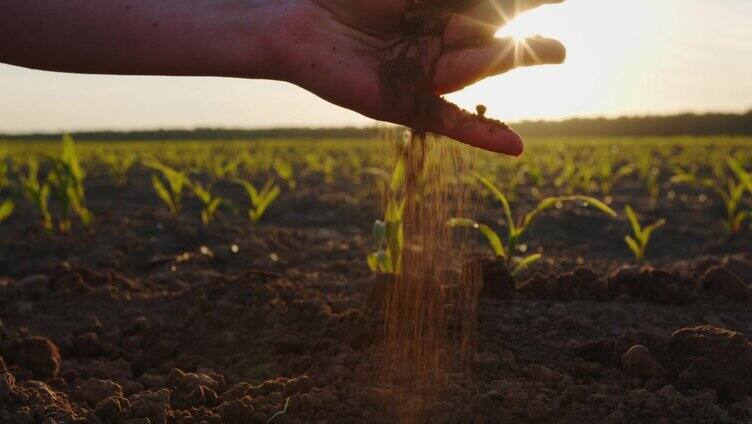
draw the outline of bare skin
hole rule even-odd
[[[518,14],[546,3],[558,3],[564,0],[175,0],[166,3],[152,0],[69,0],[65,2],[30,2],[26,0],[0,0],[0,61],[21,66],[67,72],[158,75],[201,75],[276,79],[294,83],[331,102],[370,117],[453,138],[479,148],[514,155],[522,154],[523,146],[520,136],[502,123],[465,112],[439,97],[493,75],[500,74],[519,66],[562,63],[566,49],[556,40],[535,37],[523,43],[493,37],[499,27]]]

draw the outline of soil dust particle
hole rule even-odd
[[[481,104],[476,106],[476,112],[479,117],[484,117],[486,112],[487,112],[487,107],[484,105]]]

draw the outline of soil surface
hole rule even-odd
[[[126,188],[115,187],[106,176],[89,175],[86,196],[97,219],[94,230],[46,236],[22,209],[0,228],[0,424],[84,422],[97,424],[234,423],[381,423],[397,421],[391,388],[378,384],[380,318],[368,303],[372,288],[380,281],[365,265],[371,224],[380,214],[368,182],[325,184],[316,176],[303,177],[296,192],[285,192],[256,227],[240,216],[224,215],[206,228],[200,223],[198,205],[188,202],[183,218],[172,218],[159,206],[151,190],[148,170],[137,168]],[[752,423],[752,315],[749,286],[752,281],[752,238],[748,229],[734,241],[725,241],[717,218],[722,207],[711,200],[697,203],[695,191],[679,192],[675,198],[640,202],[638,183],[625,179],[613,197],[641,205],[646,216],[668,218],[669,225],[655,233],[648,255],[654,266],[634,267],[622,239],[628,227],[623,221],[612,221],[591,210],[563,208],[544,215],[526,237],[528,251],[541,251],[546,258],[513,280],[501,265],[488,260],[484,275],[488,288],[479,308],[477,347],[469,362],[450,374],[436,399],[413,400],[423,423]],[[236,188],[219,186],[221,192],[241,205],[245,200]],[[495,222],[500,212],[489,201],[485,222]],[[535,201],[522,198],[516,202],[524,209]]]

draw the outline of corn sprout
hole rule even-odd
[[[591,205],[600,211],[612,217],[618,216],[609,206],[597,199],[591,197],[576,195],[544,198],[534,210],[515,220],[510,204],[507,198],[490,180],[476,173],[475,178],[492,193],[501,204],[507,227],[507,232],[505,241],[489,226],[467,218],[453,218],[447,223],[452,227],[460,227],[477,229],[484,236],[496,256],[504,260],[510,268],[513,275],[530,266],[541,258],[541,254],[534,254],[518,258],[514,256],[518,249],[520,240],[533,223],[540,213],[565,202],[576,202]]]
[[[280,187],[269,180],[259,192],[254,185],[247,181],[236,179],[234,181],[245,189],[250,201],[250,207],[248,211],[249,220],[253,223],[260,221],[268,207],[277,199],[280,193]]]
[[[183,172],[174,169],[154,159],[144,161],[144,165],[155,170],[160,172],[161,176],[152,175],[152,185],[158,197],[166,205],[173,216],[178,216],[182,208],[182,197],[185,186],[190,183],[188,176]],[[167,181],[167,186],[163,181]]]
[[[662,219],[643,228],[638,219],[636,214],[631,206],[627,205],[625,208],[625,213],[629,221],[632,232],[632,235],[625,235],[625,241],[628,247],[634,255],[636,262],[641,263],[644,261],[645,255],[652,233],[659,228],[665,225],[666,221]]]

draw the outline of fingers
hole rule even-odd
[[[450,103],[439,97],[430,99],[431,103],[428,108],[424,129],[429,132],[448,137],[478,148],[494,152],[517,156],[522,154],[524,148],[522,138],[514,131],[503,123],[476,115],[471,114]]]
[[[460,45],[479,38],[491,38],[501,26],[515,18],[517,15],[545,4],[552,4],[561,3],[565,0],[482,0],[479,4],[462,14],[455,14],[449,21],[445,31],[444,40],[446,45]]]
[[[478,81],[488,77],[506,72],[516,67],[546,64],[558,64],[564,62],[566,55],[566,48],[556,40],[540,37],[533,37],[522,41],[517,41],[511,38],[496,39],[485,45],[477,47],[450,51],[441,56],[437,64],[434,76],[434,89],[436,94],[444,94],[459,90]]]

